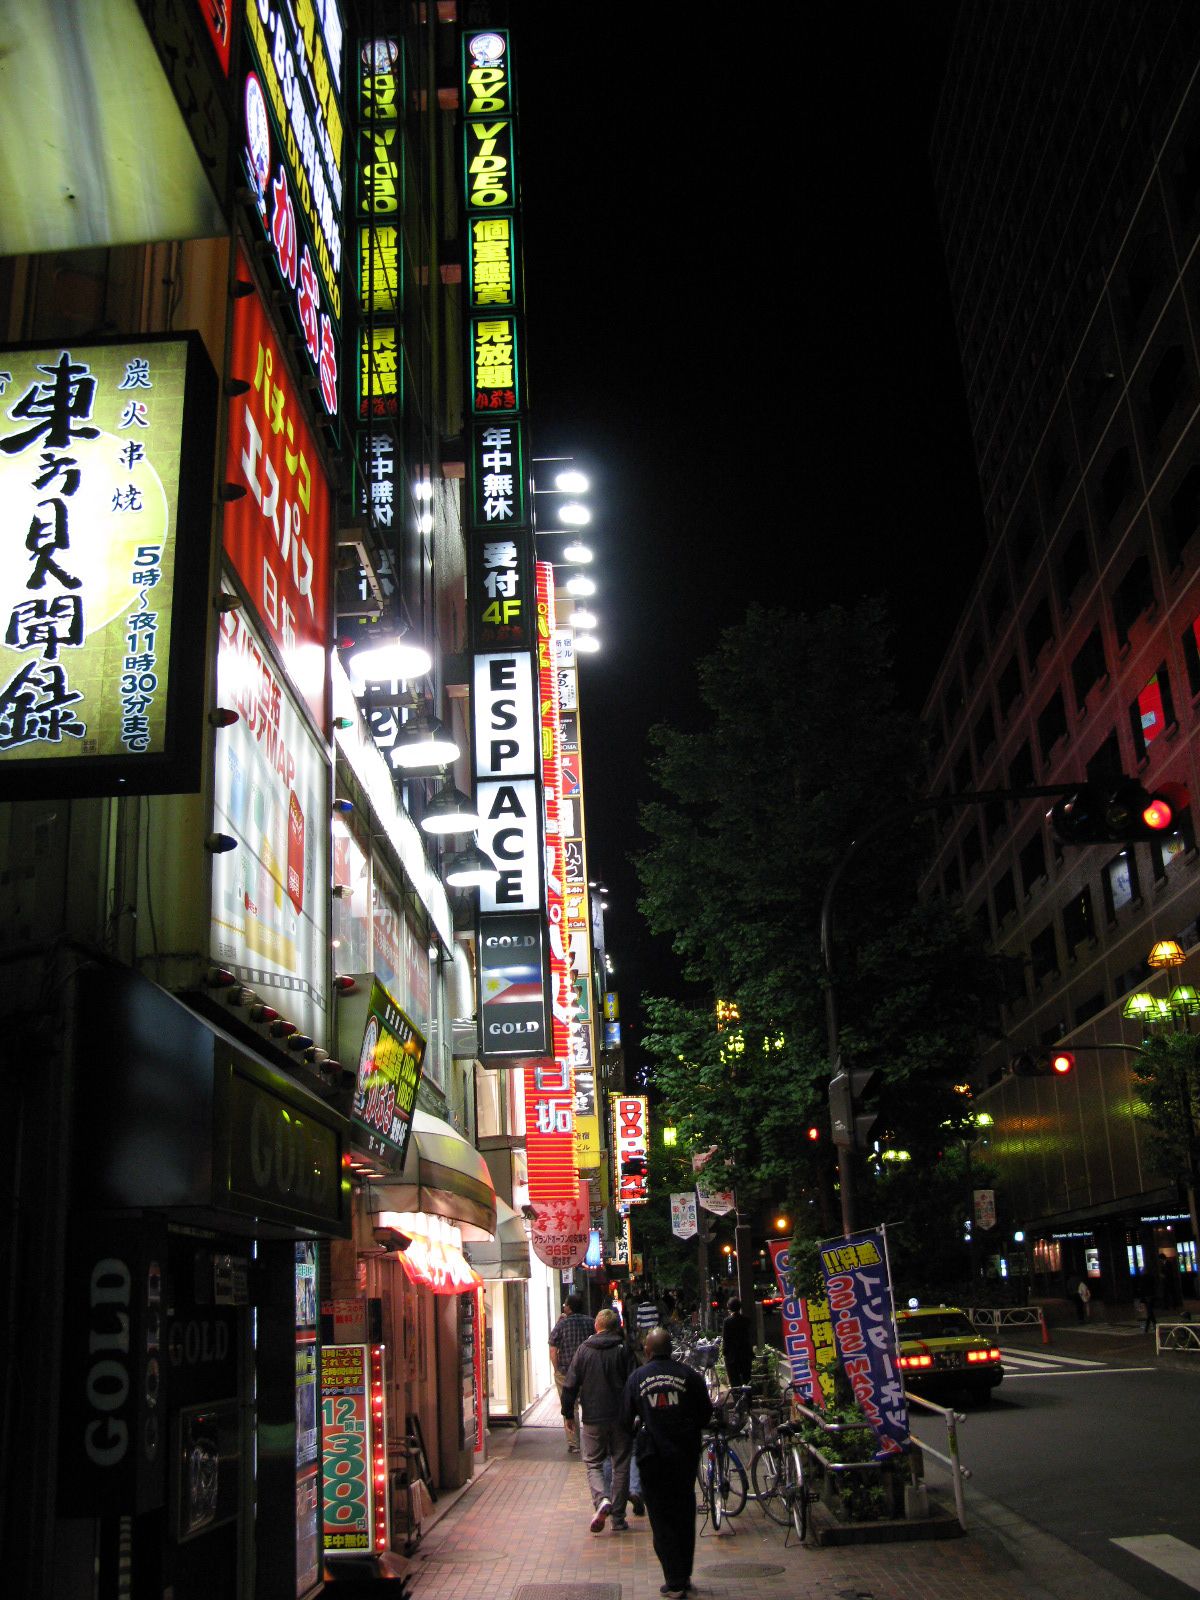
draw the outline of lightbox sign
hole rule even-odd
[[[356,1087],[351,1112],[355,1146],[383,1159],[396,1171],[402,1166],[407,1149],[426,1047],[425,1037],[377,979],[371,982],[358,1060]]]
[[[473,704],[476,800],[482,822],[478,832],[479,846],[495,860],[501,871],[493,883],[480,885],[480,913],[540,911],[543,903],[540,849],[538,762],[532,660],[526,652],[506,652],[475,656]]]
[[[548,1047],[543,976],[543,920],[539,911],[507,916],[496,914],[480,917],[479,952],[480,1019],[485,1058],[544,1056]]]
[[[296,317],[327,415],[336,417],[338,389],[337,353],[342,315],[343,183],[343,90],[344,22],[338,0],[300,0],[294,7],[265,0],[246,0],[246,28],[252,66],[242,83],[244,147],[243,158],[260,224],[273,247],[279,281]]]
[[[467,226],[468,303],[473,310],[514,309],[517,303],[517,270],[516,219],[512,213],[471,217]]]
[[[494,537],[496,531],[528,526],[528,488],[522,423],[514,420],[506,423],[476,423],[472,428],[473,480],[472,521],[485,535]],[[495,614],[485,619],[497,624],[510,622],[520,615],[507,606],[498,606]],[[512,599],[494,585],[489,600]]]
[[[245,393],[230,398],[225,480],[246,489],[244,497],[226,504],[223,513],[223,544],[290,676],[320,728],[327,728],[327,668],[332,626],[331,541],[331,493],[282,349],[256,291],[245,256],[238,250],[238,277],[252,289],[234,302],[230,376],[248,386]]]
[[[522,425],[515,421],[474,427],[470,479],[471,529],[468,558],[468,604],[473,643],[476,649],[513,648],[529,649],[533,644],[535,603],[533,573],[532,538],[528,526]]]
[[[214,829],[237,840],[236,848],[213,856],[211,956],[273,1004],[319,1045],[328,1044],[328,919],[330,774],[321,747],[309,732],[255,627],[240,610],[221,613],[217,673],[217,703],[239,712],[239,721],[217,732],[214,772]]]
[[[233,0],[192,0],[201,15],[211,41],[223,74],[228,77],[230,64],[232,19],[231,15]]]
[[[401,147],[399,47],[394,39],[382,38],[366,41],[359,52],[359,94],[356,138],[357,290],[358,339],[357,412],[360,421],[398,417],[402,407],[402,366],[397,318],[402,306],[403,253],[399,227],[404,181],[404,165]]]
[[[548,562],[536,563],[538,621],[538,670],[542,784],[545,823],[546,905],[549,941],[550,1002],[554,1058],[571,1066],[575,997],[571,966],[571,946],[564,905],[563,874],[563,844],[560,825],[561,776],[559,754],[559,724],[556,676],[551,659],[550,644],[554,602],[553,566]],[[590,1066],[590,1058],[582,1065]]]
[[[645,1168],[648,1157],[648,1103],[646,1097],[612,1094],[610,1098],[612,1113],[612,1140],[616,1201],[621,1204],[645,1203],[648,1199],[648,1184]],[[639,1166],[641,1170],[627,1171],[628,1165]]]
[[[470,118],[512,115],[513,109],[510,61],[512,56],[508,30],[486,30],[466,37],[464,42],[462,103],[464,115]]]
[[[525,651],[479,653],[474,659],[474,750],[477,776],[484,778],[502,778],[534,775],[537,771],[537,746],[534,721],[532,658]]]
[[[199,788],[204,702],[205,595],[211,542],[211,456],[215,427],[216,379],[197,335],[109,343],[10,349],[0,352],[0,483],[8,542],[0,579],[0,792],[11,798],[82,794],[184,792]]]
[[[513,125],[512,120],[485,117],[465,119],[464,125],[465,201],[469,215],[480,211],[499,212],[513,208],[516,202]]]
[[[515,317],[499,315],[471,319],[469,337],[472,408],[476,414],[490,415],[517,411],[521,406],[518,366],[517,325]]]

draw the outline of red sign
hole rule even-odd
[[[551,1058],[534,1058],[524,1061],[526,1151],[530,1202],[536,1207],[573,1202],[578,1190],[578,1178],[574,1163],[574,1100],[569,1063]]]
[[[231,10],[232,0],[194,0],[204,21],[223,73],[228,76],[230,64],[231,36]]]
[[[613,1126],[613,1146],[616,1169],[618,1201],[623,1204],[644,1203],[648,1200],[648,1183],[646,1172],[648,1152],[647,1098],[643,1096],[629,1096],[613,1095],[611,1099]],[[634,1170],[626,1170],[632,1162]]]
[[[587,1185],[575,1176],[575,1193],[562,1201],[539,1204],[531,1226],[531,1243],[535,1255],[547,1266],[563,1270],[582,1264],[586,1257],[590,1235],[590,1215]]]
[[[790,1281],[790,1244],[781,1240],[770,1240],[768,1244],[777,1284],[782,1298],[781,1315],[783,1340],[792,1380],[798,1386],[801,1398],[809,1404],[824,1405],[821,1387],[817,1380],[814,1344],[805,1301],[794,1294]]]
[[[244,496],[227,503],[224,512],[224,547],[295,684],[322,730],[326,729],[328,653],[332,630],[330,569],[331,496],[314,441],[276,335],[256,291],[235,301],[230,376],[249,385],[247,391],[230,399],[225,481],[247,490]],[[252,282],[244,253],[239,249],[238,276]]]
[[[554,595],[553,566],[548,562],[536,563],[537,658],[542,764],[542,781],[545,815],[546,897],[550,957],[552,1046],[556,1060],[571,1063],[571,1027],[575,1013],[570,937],[565,914],[564,895],[565,852],[560,817],[562,785],[558,679],[553,657]]]

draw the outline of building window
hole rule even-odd
[[[1019,661],[1014,653],[1009,659],[999,676],[997,686],[1001,715],[1007,719],[1021,695],[1023,686]]]
[[[1122,760],[1118,736],[1114,728],[1109,734],[1087,763],[1086,771],[1089,781],[1095,781],[1123,773]]]
[[[1113,611],[1118,641],[1122,645],[1126,643],[1133,626],[1155,601],[1155,596],[1148,558],[1144,552],[1133,560],[1113,595]]]
[[[1049,922],[1030,942],[1030,958],[1033,980],[1036,987],[1046,979],[1060,972],[1054,926]]]
[[[1061,690],[1056,690],[1038,717],[1037,726],[1039,750],[1044,764],[1048,762],[1055,744],[1067,733],[1067,721],[1063,696]]]
[[[986,755],[996,744],[995,723],[991,705],[984,709],[975,726],[975,747],[977,759],[982,761]]]
[[[1177,814],[1171,828],[1163,837],[1152,844],[1151,852],[1155,876],[1159,880],[1166,876],[1168,869],[1195,848],[1195,835],[1190,809],[1185,809]]]
[[[1065,547],[1059,565],[1059,591],[1061,601],[1065,609],[1081,583],[1092,571],[1091,553],[1086,529],[1080,526],[1071,535]]]
[[[1075,1026],[1080,1026],[1104,1009],[1106,1002],[1105,993],[1101,990],[1076,1005],[1074,1013]]]
[[[1029,896],[1038,882],[1045,878],[1047,874],[1044,842],[1040,827],[1021,851],[1019,857],[1020,872],[1025,895]]]
[[[993,910],[996,924],[999,928],[1008,916],[1016,911],[1016,894],[1012,869],[1005,871],[996,881],[993,893]]]
[[[1102,883],[1107,918],[1111,923],[1119,911],[1131,904],[1138,898],[1138,888],[1135,852],[1130,848],[1122,851],[1105,865],[1102,874]]]
[[[1135,751],[1139,759],[1144,758],[1150,745],[1163,734],[1175,721],[1167,668],[1162,664],[1159,669],[1142,688],[1130,708],[1130,715]]]
[[[1184,634],[1182,640],[1190,690],[1193,696],[1200,694],[1200,616],[1196,616]]]
[[[1094,938],[1095,930],[1090,890],[1086,887],[1063,907],[1063,928],[1068,957],[1074,957],[1078,946]]]
[[[1048,597],[1043,597],[1028,619],[1024,633],[1027,660],[1032,671],[1043,649],[1053,636],[1053,626]]]
[[[1106,674],[1106,664],[1101,633],[1098,626],[1092,630],[1072,663],[1071,674],[1077,708],[1083,710],[1089,692]]]
[[[1185,548],[1200,523],[1200,466],[1192,466],[1171,498],[1163,524],[1164,548],[1169,566],[1173,569],[1181,564]]]

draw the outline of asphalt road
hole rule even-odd
[[[1124,1346],[1115,1359],[1098,1348],[1093,1356],[1073,1340],[1071,1354],[1052,1348],[1004,1345],[1006,1378],[989,1405],[970,1405],[960,1433],[961,1458],[974,1474],[970,1487],[1059,1538],[1151,1600],[1197,1600],[1200,1581],[1200,1373],[1159,1366],[1147,1339]]]

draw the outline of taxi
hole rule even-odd
[[[939,1305],[914,1307],[895,1313],[899,1343],[899,1365],[905,1386],[924,1397],[935,1400],[946,1395],[965,1393],[985,1402],[1004,1377],[1000,1350],[978,1333],[965,1312],[957,1308]]]

